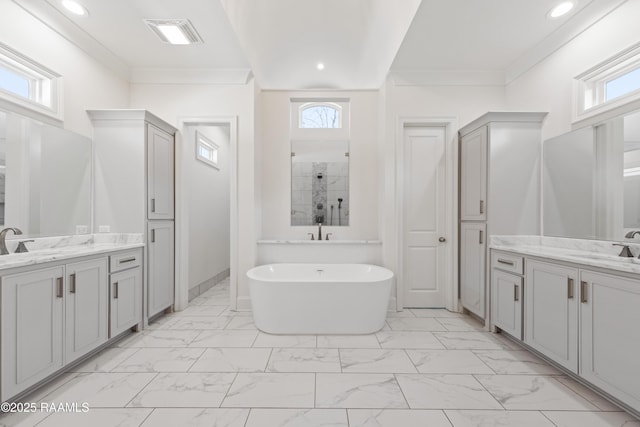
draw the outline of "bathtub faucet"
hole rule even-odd
[[[322,240],[322,224],[320,221],[318,224],[318,240]]]

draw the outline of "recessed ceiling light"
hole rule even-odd
[[[88,11],[85,7],[78,3],[72,0],[62,0],[61,5],[62,3],[63,7],[72,13],[76,15],[82,16],[86,16],[88,15]]]
[[[185,45],[199,43],[203,43],[203,41],[189,20],[185,19],[161,20],[145,19],[144,21],[149,27],[163,42],[175,45]]]
[[[566,1],[559,4],[552,9],[551,10],[547,15],[551,18],[557,18],[562,16],[566,14],[574,8],[574,2],[570,1]]]
[[[324,63],[320,62],[318,64],[317,62],[316,68],[319,70],[324,70],[325,66]]]

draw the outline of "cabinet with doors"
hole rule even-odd
[[[552,360],[573,372],[578,372],[578,300],[576,296],[576,285],[578,278],[578,272],[576,268],[541,261],[527,260],[525,276],[525,329],[524,342],[545,355]]]
[[[107,280],[107,260],[105,256],[100,258],[65,265],[66,286],[64,298],[65,306],[65,363],[69,363],[103,344],[108,339],[108,305],[109,307]]]
[[[463,307],[486,321],[489,316],[488,303],[490,299],[488,258],[486,252],[486,244],[477,244],[481,240],[487,241],[491,235],[513,234],[539,235],[539,206],[541,127],[546,113],[498,113],[490,112],[460,129],[459,150],[459,161],[460,177],[459,186],[460,204],[459,280],[460,298]],[[483,235],[483,239],[471,238],[470,231]],[[481,261],[484,265],[481,272],[477,266]]]
[[[503,331],[518,339],[522,339],[523,298],[523,257],[502,252],[492,251],[491,258],[492,271],[491,272],[491,317],[493,325],[499,328]]]
[[[486,236],[486,224],[479,222],[463,222],[460,227],[460,240],[461,244],[460,261],[460,296],[462,304],[465,308],[475,313],[479,316],[484,317],[485,303]]]
[[[599,270],[580,264],[522,255],[516,253],[492,250],[492,311],[492,325],[518,339],[517,329],[513,330],[510,322],[513,303],[508,299],[509,288],[518,283],[517,279],[510,284],[507,276],[520,277],[497,268],[497,260],[514,261],[514,270],[522,271],[516,260],[524,260],[524,291],[521,295],[525,314],[522,318],[524,331],[523,342],[556,364],[566,369],[576,377],[605,393],[635,413],[640,415],[640,384],[637,380],[640,376],[640,331],[637,327],[640,321],[640,275],[612,270]]]
[[[169,221],[150,221],[148,225],[148,251],[149,257],[148,270],[149,274],[148,279],[149,284],[148,303],[148,311],[150,317],[164,310],[173,304],[174,298],[174,233],[173,222]]]
[[[2,285],[2,320],[0,344],[1,348],[1,386],[0,393],[3,401],[29,388],[73,361],[99,347],[107,341],[108,301],[106,256],[67,264],[4,275],[0,278]]]
[[[144,233],[147,246],[144,252],[143,285],[145,298],[143,316],[146,320],[172,307],[174,302],[174,215],[175,149],[174,144],[175,128],[147,111],[143,110],[90,110],[89,114],[94,127],[94,149],[96,164],[96,180],[94,200],[97,232],[103,226],[113,232],[125,232]]]
[[[640,342],[640,279],[603,273],[587,270],[580,270],[580,345],[579,349],[580,359],[580,376],[592,384],[639,412],[640,408]]]
[[[110,295],[109,338],[115,338],[123,332],[133,327],[139,328],[142,320],[142,298],[143,294],[142,289],[142,248],[137,250],[120,253],[110,256],[110,285],[109,283]]]

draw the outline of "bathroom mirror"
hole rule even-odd
[[[610,120],[595,127],[584,128],[544,141],[543,150],[543,234],[549,236],[591,239],[623,240],[627,231],[640,229],[640,111]]]
[[[22,230],[23,235],[33,237],[89,233],[91,226],[91,182],[92,148],[91,139],[11,112],[0,111],[0,227],[16,227]]]
[[[315,141],[292,141],[291,164],[291,226],[302,226],[315,225],[319,223],[330,226],[349,226],[349,147],[347,141]]]

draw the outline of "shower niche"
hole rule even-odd
[[[349,226],[349,145],[347,141],[292,141],[291,164],[291,226],[303,226],[316,225],[320,223],[326,226]]]

